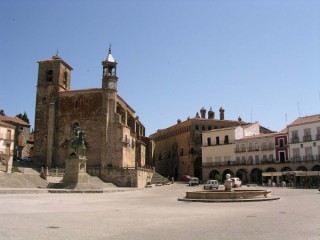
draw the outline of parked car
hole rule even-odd
[[[204,189],[215,189],[213,188],[218,189],[219,187],[219,182],[216,180],[208,180],[204,186]]]
[[[235,178],[230,178],[232,181],[232,187],[234,188],[241,187],[242,183],[242,182],[239,178],[233,177]]]
[[[188,182],[190,181],[192,177],[188,175],[184,175],[181,177],[181,181]]]
[[[20,159],[22,160],[20,161],[28,162],[32,162],[32,158],[30,157],[24,157]]]
[[[189,182],[189,186],[194,186],[194,185],[198,186],[200,184],[200,180],[196,177],[192,177]]]

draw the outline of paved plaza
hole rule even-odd
[[[206,203],[177,201],[178,198],[185,196],[186,191],[200,189],[201,187],[189,187],[185,184],[175,183],[176,184],[121,192],[112,192],[80,194],[71,193],[65,194],[40,193],[32,194],[0,194],[0,239],[47,239],[128,239],[132,240],[173,239],[193,240],[220,239],[247,239],[262,240],[266,239],[315,240],[320,238],[320,192],[316,189],[301,189],[275,188],[271,189],[273,194],[280,197],[280,200],[261,202],[219,203]]]

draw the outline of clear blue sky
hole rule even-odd
[[[147,131],[147,135],[175,124],[178,118],[182,120],[192,117],[204,106],[208,110],[211,106],[218,116],[218,109],[222,106],[225,110],[225,119],[236,120],[240,115],[244,121],[259,121],[261,125],[277,131],[283,128],[298,117],[320,113],[320,1],[270,0],[265,1],[227,0],[161,0],[156,1],[140,0],[119,0],[115,1],[93,0],[58,0],[54,1],[42,0],[0,0],[0,73],[1,83],[0,106],[9,117],[25,111],[34,125],[34,117],[38,66],[37,61],[51,58],[58,50],[61,57],[73,67],[71,89],[94,88],[101,87],[102,59],[107,56],[108,46],[112,43],[112,52],[118,63],[118,94],[133,107]]]

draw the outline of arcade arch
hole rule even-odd
[[[246,183],[250,182],[249,181],[249,178],[247,170],[243,169],[239,169],[236,173],[236,177],[240,178],[243,184]]]
[[[289,167],[285,167],[281,169],[281,172],[288,172],[293,170]]]
[[[302,166],[300,166],[295,170],[300,171],[308,171],[306,167]]]
[[[222,180],[223,182],[226,178],[226,174],[230,174],[233,178],[234,174],[233,171],[229,169],[225,169],[222,174]]]
[[[251,171],[250,176],[250,182],[260,184],[262,183],[262,170],[257,168],[255,168]]]
[[[312,167],[311,171],[320,171],[320,165],[316,165]]]
[[[212,179],[221,180],[221,176],[219,171],[217,170],[212,170],[209,174],[209,179]],[[215,176],[219,176],[220,179],[216,179],[217,177]]]

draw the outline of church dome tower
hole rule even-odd
[[[113,56],[112,57],[111,49],[111,45],[110,45],[107,57],[102,61],[103,70],[102,87],[104,89],[112,91],[117,91],[117,83],[118,79],[117,74],[117,63]]]

